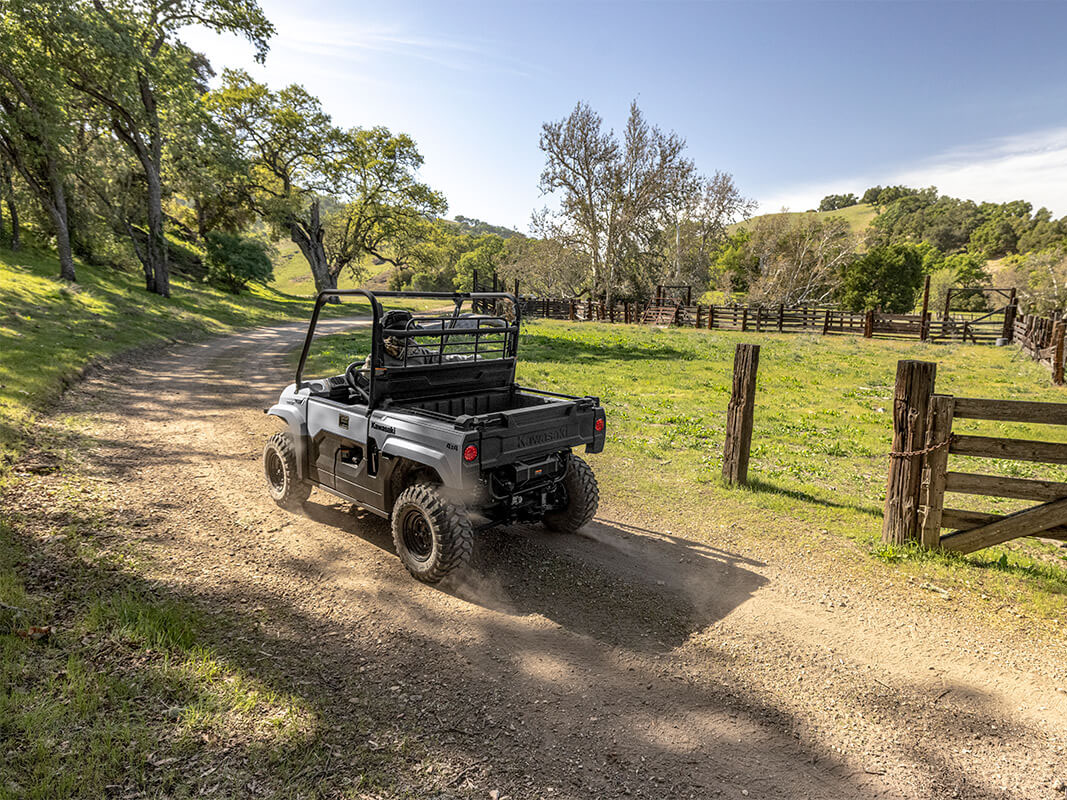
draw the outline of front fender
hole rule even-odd
[[[307,477],[307,428],[306,423],[300,410],[286,404],[276,404],[265,411],[268,415],[277,417],[286,423],[294,441],[296,455],[298,478],[304,481]]]

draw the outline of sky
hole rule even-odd
[[[425,160],[419,177],[447,195],[450,217],[460,214],[527,231],[532,210],[553,203],[537,188],[544,161],[537,142],[543,122],[564,118],[580,100],[589,103],[612,129],[620,130],[634,99],[651,123],[685,137],[689,154],[702,172],[729,171],[743,194],[758,201],[759,213],[814,208],[826,193],[862,192],[871,185],[936,186],[944,193],[981,201],[1025,200],[1067,216],[1067,2],[766,2],[538,2],[321,1],[300,3],[259,0],[277,30],[264,66],[255,64],[251,47],[241,40],[191,28],[182,35],[186,43],[207,54],[216,70],[240,66],[275,88],[297,82],[319,97],[337,125],[383,126],[412,135]]]

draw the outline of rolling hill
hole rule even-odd
[[[808,211],[800,212],[773,212],[755,216],[749,219],[731,226],[731,230],[735,230],[749,226],[757,220],[768,217],[783,215],[790,217],[800,217],[811,214],[821,217],[841,217],[847,221],[853,233],[862,234],[877,215],[877,210],[872,204],[860,204],[835,211],[825,212]]]

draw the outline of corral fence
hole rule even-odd
[[[595,322],[665,324],[711,330],[730,330],[748,332],[804,333],[822,335],[855,335],[870,338],[893,338],[937,342],[957,341],[979,344],[993,344],[999,339],[1010,339],[1012,335],[1008,312],[1004,308],[975,319],[952,317],[948,319],[933,319],[930,314],[892,314],[873,311],[849,312],[824,306],[686,305],[665,305],[648,307],[626,301],[611,304],[580,298],[544,298],[521,296],[523,317]]]
[[[1032,536],[1067,540],[1067,483],[955,471],[948,468],[952,455],[1067,465],[1067,443],[953,433],[953,420],[964,419],[1067,425],[1067,404],[956,397],[933,392],[937,365],[920,361],[899,361],[894,394],[893,422],[894,434],[888,478],[882,537],[886,544],[918,543],[921,547],[967,553],[1021,537]],[[944,506],[946,493],[1041,501],[1036,505],[1004,515]]]
[[[1064,384],[1064,351],[1065,321],[1057,314],[1049,316],[1024,315],[1014,321],[1012,332],[1012,341],[1020,346],[1023,352],[1035,360],[1049,367],[1052,373],[1053,382],[1059,385]]]
[[[646,304],[627,301],[607,302],[589,298],[556,298],[522,295],[517,280],[512,288],[496,281],[480,283],[476,272],[474,286],[477,291],[498,291],[510,288],[519,299],[523,317],[609,323],[670,325],[701,329],[764,333],[801,333],[821,335],[854,335],[868,338],[911,339],[934,342],[965,342],[977,344],[992,344],[1015,339],[1017,309],[1014,290],[982,290],[1004,299],[1005,304],[985,313],[953,313],[947,304],[942,318],[936,320],[928,310],[929,288],[924,291],[923,312],[916,314],[893,314],[876,311],[852,312],[821,305],[715,305],[693,304],[691,286],[657,286],[655,298]]]
[[[923,293],[923,310],[917,314],[893,314],[876,311],[850,312],[831,307],[814,305],[785,306],[691,304],[692,294],[689,286],[658,286],[654,299],[646,305],[623,300],[611,303],[587,298],[552,298],[521,295],[518,281],[513,288],[525,318],[615,323],[669,325],[701,329],[764,333],[802,333],[820,335],[853,335],[868,338],[911,340],[936,343],[1018,344],[1024,353],[1049,367],[1055,384],[1064,384],[1065,366],[1064,338],[1067,327],[1058,312],[1048,316],[1019,315],[1015,289],[968,287],[949,291],[940,319],[929,313],[929,279]],[[986,312],[954,312],[950,304],[954,293],[983,294],[992,304],[1004,303]],[[492,283],[480,284],[475,272],[475,290],[501,291],[508,287],[494,277]]]

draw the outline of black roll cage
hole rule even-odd
[[[374,405],[376,394],[374,390],[375,376],[379,372],[382,334],[380,323],[384,311],[378,298],[394,298],[448,300],[454,303],[452,315],[453,326],[445,328],[444,323],[436,332],[433,328],[402,331],[390,329],[390,335],[400,337],[437,337],[442,339],[441,352],[447,337],[455,335],[475,335],[475,353],[479,333],[509,335],[501,357],[514,359],[517,355],[518,334],[521,320],[521,309],[517,298],[510,292],[373,292],[362,289],[322,290],[318,293],[296,371],[295,382],[298,391],[309,385],[303,381],[303,373],[322,307],[332,298],[360,296],[370,300],[372,318],[371,367],[367,376],[370,405]],[[481,328],[463,331],[454,327],[464,302],[470,301],[473,307],[477,301],[507,300],[511,302],[515,315],[514,323],[505,327]],[[411,369],[407,365],[405,356],[405,364],[401,366],[389,366],[390,372]]]

